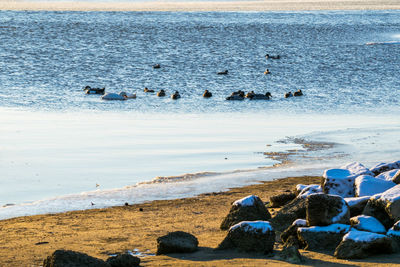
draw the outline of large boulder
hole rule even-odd
[[[353,163],[349,163],[341,167],[341,169],[345,169],[349,170],[352,174],[357,176],[362,175],[371,175],[374,173],[371,171],[362,164],[358,162],[351,162]]]
[[[394,169],[382,173],[376,176],[376,178],[381,179],[388,181],[392,181],[396,183],[396,184],[400,183],[400,181],[398,180],[400,177],[400,169]],[[396,180],[397,182],[393,181]]]
[[[196,237],[189,233],[184,232],[180,231],[171,232],[166,235],[157,238],[157,250],[156,254],[158,255],[172,253],[186,253],[195,252],[198,248],[198,241]]]
[[[398,171],[393,175],[392,180],[394,183],[399,184],[400,184],[400,170]]]
[[[344,199],[348,205],[350,210],[350,217],[355,217],[353,216],[361,215],[370,197],[368,196],[363,196],[365,197],[360,197],[344,198]]]
[[[137,257],[129,254],[127,253],[123,254],[120,254],[116,256],[112,256],[107,259],[106,262],[112,267],[132,267],[139,266],[140,264],[140,258]]]
[[[361,215],[353,217],[350,220],[352,227],[358,230],[362,231],[366,231],[375,233],[384,234],[386,233],[386,228],[375,218],[371,216]]]
[[[341,259],[359,259],[368,257],[376,254],[387,253],[392,253],[392,240],[385,235],[352,229],[350,232],[345,235],[335,251],[334,256]]]
[[[272,196],[270,198],[271,207],[279,207],[283,206],[293,200],[296,196],[297,195],[291,192],[286,192],[278,195]]]
[[[295,246],[299,248],[303,248],[305,246],[298,239],[297,233],[297,229],[300,227],[304,227],[308,225],[307,224],[306,220],[302,219],[297,219],[284,231],[282,232],[280,236],[281,240],[284,244],[284,247]]]
[[[92,257],[84,253],[77,252],[69,250],[56,250],[49,256],[45,259],[43,263],[43,267],[88,267],[86,266],[110,267],[110,265],[102,260],[97,258]]]
[[[342,197],[338,196],[321,194],[314,194],[307,197],[306,202],[306,218],[308,226],[324,226],[336,223],[348,224],[350,219],[350,211],[347,204]]]
[[[271,224],[267,221],[244,221],[235,225],[230,228],[225,239],[221,242],[217,248],[217,250],[232,249],[237,249],[241,251],[250,252],[255,252],[267,254],[272,253],[273,251],[275,240],[275,233]]]
[[[334,250],[341,241],[343,237],[350,229],[351,225],[339,224],[333,224],[328,226],[322,226],[302,227],[298,228],[297,233],[300,241],[306,244],[305,249],[310,250]]]
[[[382,194],[378,194],[369,198],[369,199],[362,213],[364,215],[375,217],[377,219],[384,225],[386,229],[388,229],[393,225],[394,221],[389,215],[386,211],[384,203],[380,200],[380,198]]]
[[[387,231],[387,236],[391,238],[392,239],[392,243],[393,249],[395,252],[399,252],[400,250],[400,221],[398,221],[393,225],[394,226]]]
[[[320,193],[324,192],[323,191],[321,186],[316,184],[306,185],[298,184],[296,187],[297,197],[301,198],[305,198],[312,194]]]
[[[381,203],[381,206],[385,207],[385,209],[390,218],[395,222],[400,220],[400,185],[396,185],[388,190],[381,194],[381,196],[377,201]]]
[[[279,210],[276,214],[270,221],[276,231],[281,232],[288,228],[296,219],[305,219],[306,217],[305,198],[301,198],[297,197],[292,201],[287,204]]]
[[[396,185],[394,182],[382,179],[378,179],[372,176],[368,175],[361,175],[355,179],[355,196],[358,197],[366,196],[370,196],[381,193],[395,186]]]
[[[240,222],[244,221],[248,221],[267,220],[271,218],[271,216],[261,199],[257,196],[251,195],[244,198],[238,200],[233,203],[231,208],[228,214],[224,219],[221,224],[220,229],[223,230],[227,230],[232,226]]]
[[[380,163],[371,168],[370,171],[374,173],[375,177],[376,176],[387,171],[389,171],[395,169],[400,169],[400,161],[394,161],[396,162],[386,163]]]
[[[279,253],[278,252],[277,259],[290,262],[290,263],[297,264],[304,262],[304,260],[298,250],[298,247],[294,246],[286,246],[288,247],[284,247]]]

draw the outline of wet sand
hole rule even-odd
[[[204,194],[197,197],[173,200],[154,201],[149,203],[100,209],[14,218],[0,221],[0,266],[40,266],[46,256],[51,254],[55,249],[68,249],[83,252],[95,257],[106,259],[110,254],[121,253],[128,251],[136,251],[141,254],[142,266],[251,266],[272,265],[286,266],[290,264],[273,257],[268,259],[265,255],[239,253],[234,251],[214,252],[213,249],[225,238],[226,232],[219,230],[219,225],[230,209],[230,204],[234,201],[250,194],[256,194],[264,201],[268,201],[270,196],[277,194],[286,190],[293,190],[295,185],[299,183],[308,184],[321,182],[321,177],[299,177],[295,178],[287,178],[234,189],[226,192]],[[377,256],[362,260],[347,261],[334,258],[331,253],[314,252],[301,250],[306,266],[387,266],[400,264],[400,254],[384,255]],[[199,241],[199,251],[192,254],[178,254],[155,256],[156,250],[156,238],[169,232],[179,230],[189,232],[195,235]],[[269,208],[272,215],[278,210]],[[275,251],[281,250],[281,246],[277,244]]]
[[[0,0],[0,10],[40,10],[63,11],[273,11],[296,10],[375,10],[400,9],[400,2],[396,0],[317,0],[273,0],[251,1],[184,1],[166,1],[118,2],[101,2],[65,1],[20,1]]]

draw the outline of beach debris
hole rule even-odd
[[[296,196],[297,195],[291,192],[286,192],[278,195],[272,196],[270,198],[271,207],[279,207],[283,206],[294,199]]]
[[[93,88],[89,86],[85,86],[83,90],[84,90],[86,94],[99,94],[104,95],[105,91],[105,88]]]
[[[181,98],[181,97],[178,91],[174,91],[176,92],[171,95],[171,99],[175,99],[174,100]]]
[[[305,198],[300,198],[298,197],[293,200],[287,204],[282,207],[276,214],[274,217],[269,220],[270,222],[273,226],[276,231],[281,232],[288,228],[295,220],[300,219],[305,219],[306,217],[306,211],[305,202],[306,202]]]
[[[48,244],[50,243],[46,241],[43,241],[35,243],[35,245],[39,245]]]
[[[124,203],[125,206],[129,206],[129,203],[127,202]]]
[[[371,168],[371,172],[376,176],[384,172],[395,169],[400,169],[400,160],[398,161],[397,161],[389,163],[380,163]]]
[[[93,207],[95,205],[92,201],[91,204]]]
[[[143,212],[143,208],[139,208],[139,211],[142,212]]]
[[[352,227],[358,230],[363,231],[372,232],[382,234],[386,234],[386,228],[375,218],[371,216],[361,215],[353,217],[350,220]]]
[[[346,233],[349,232],[351,226],[344,224],[330,224],[332,225],[323,226],[299,227],[297,231],[298,237],[302,243],[306,244],[305,249],[308,250],[334,250],[339,244]]]
[[[294,246],[286,246],[288,247],[284,247],[279,253],[278,251],[277,259],[290,262],[290,263],[297,264],[304,262],[304,260],[302,256],[298,250],[298,247]]]
[[[131,267],[140,266],[140,258],[132,255],[128,253],[123,253],[125,254],[117,254],[119,255],[109,257],[106,261],[111,267]]]
[[[84,253],[77,252],[69,250],[56,250],[49,256],[43,261],[43,267],[55,267],[64,266],[85,267],[89,266],[104,267],[110,267],[110,265],[102,260],[88,255]]]
[[[376,178],[372,176],[368,175],[360,175],[362,176],[358,176],[355,180],[355,196],[358,197],[367,196],[371,196],[385,191],[397,185],[394,182]]]
[[[217,75],[227,75],[228,74],[228,70],[224,70],[224,71],[217,72]]]
[[[164,97],[166,94],[164,90],[165,89],[161,89],[158,93],[157,91],[157,96],[160,97]]]
[[[361,215],[370,197],[371,196],[363,196],[365,197],[360,197],[344,198],[344,199],[348,205],[350,210],[350,217],[355,217],[353,216]]]
[[[157,250],[156,255],[166,254],[173,253],[188,253],[197,251],[198,247],[198,241],[196,237],[192,234],[181,231],[177,231],[175,232],[171,232],[166,235],[157,238]]]
[[[224,240],[220,243],[216,249],[219,250],[231,249],[235,248],[242,251],[249,252],[255,252],[267,254],[272,253],[273,251],[275,240],[275,232],[271,224],[267,221],[243,221],[239,223],[232,226],[229,230]]]
[[[258,196],[252,195],[243,198],[235,201],[232,205],[230,210],[228,214],[221,223],[220,228],[222,230],[228,230],[232,226],[242,221],[254,221],[261,220],[265,221],[271,218],[271,216],[268,210],[265,206],[262,200]]]
[[[324,226],[337,223],[345,224],[349,224],[350,220],[350,211],[347,204],[342,197],[333,195],[328,195],[321,193],[317,194],[313,194],[308,196],[306,200],[306,218],[308,226]]]
[[[203,94],[204,99],[205,98],[209,98],[212,97],[212,93],[206,89]]]
[[[343,239],[337,247],[334,253],[334,257],[342,259],[359,259],[368,257],[373,255],[380,254],[385,254],[393,252],[392,242],[390,238],[385,235],[352,229],[350,232],[344,235]]]

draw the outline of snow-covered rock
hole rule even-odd
[[[356,176],[363,175],[373,175],[373,173],[367,168],[362,164],[358,162],[351,162],[353,163],[349,163],[341,167],[341,169],[346,169],[350,171],[350,173]]]
[[[243,221],[248,221],[267,220],[271,218],[271,216],[261,199],[257,196],[251,195],[244,198],[237,200],[233,203],[229,213],[224,219],[220,227],[223,230],[228,230],[231,226]]]
[[[384,225],[386,229],[388,229],[392,226],[394,222],[392,218],[391,219],[385,208],[385,202],[381,202],[380,199],[382,194],[378,194],[369,198],[369,199],[362,213],[364,215],[371,216],[377,219]]]
[[[336,249],[334,254],[336,258],[347,259],[352,259],[365,258],[376,254],[385,253],[390,253],[393,251],[392,246],[391,239],[385,235],[352,229],[350,232],[345,235],[339,245]]]
[[[344,198],[350,209],[350,217],[353,217],[362,214],[363,211],[370,197],[368,196],[363,196],[365,197],[360,197]]]
[[[302,219],[296,219],[285,231],[284,230],[280,236],[281,239],[284,244],[284,246],[288,246],[293,245],[297,246],[299,248],[304,247],[302,243],[298,240],[297,233],[297,229],[300,227],[305,227],[307,224],[306,220]]]
[[[370,169],[374,174],[376,176],[384,172],[395,169],[400,169],[400,160],[398,161],[397,161],[389,163],[380,163],[376,165]]]
[[[362,215],[358,215],[360,216],[352,217],[350,220],[351,225],[356,229],[362,231],[372,232],[374,233],[385,234],[386,232],[386,228],[375,218],[371,216]]]
[[[298,237],[300,241],[306,244],[306,249],[311,250],[334,250],[341,241],[343,237],[350,229],[350,225],[342,224],[331,224],[333,225],[323,226],[299,227],[297,231]]]
[[[329,169],[324,171],[323,178],[324,176],[323,191],[327,194],[338,195],[342,197],[354,197],[354,181],[357,176],[346,169]]]
[[[400,221],[398,221],[393,225],[394,226],[387,231],[387,236],[391,238],[392,240],[393,249],[397,252],[399,252],[400,250]]]
[[[217,249],[221,250],[226,249],[236,248],[242,251],[249,252],[259,252],[267,254],[273,252],[274,245],[275,241],[275,233],[273,228],[268,221],[244,221],[239,223],[232,226],[229,230],[226,237],[219,245]]]
[[[389,181],[393,181],[393,179],[396,175],[400,175],[400,169],[392,169],[394,170],[390,170],[382,173],[376,176],[376,178],[385,180]]]
[[[368,175],[361,175],[355,179],[355,194],[357,197],[366,196],[370,196],[381,193],[385,192],[387,190],[396,185],[394,182],[385,180],[383,179],[378,179],[372,176]]]
[[[281,232],[288,228],[296,219],[302,219],[306,218],[306,210],[305,205],[306,199],[304,198],[295,198],[295,199],[284,206],[277,212],[273,218],[269,220],[273,226],[275,230]]]
[[[383,206],[390,217],[392,219],[395,221],[399,221],[400,219],[400,185],[397,185],[382,193],[380,197],[377,201],[381,203],[382,207]]]
[[[302,187],[298,187],[299,185],[296,186],[296,190],[301,189],[299,192],[297,197],[300,198],[305,198],[312,194],[320,193],[324,192],[323,191],[321,186],[316,184],[313,184]]]
[[[341,223],[345,224],[349,223],[350,215],[350,211],[347,204],[342,197],[334,195],[321,194],[314,194],[307,197],[306,202],[306,218],[308,226],[323,226],[332,224],[337,223]]]

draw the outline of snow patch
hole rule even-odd
[[[305,219],[299,219],[295,220],[292,224],[292,225],[303,226],[307,226],[307,223]]]
[[[350,229],[351,226],[350,225],[342,224],[330,224],[332,225],[324,226],[318,226],[306,227],[302,227],[298,228],[298,231],[301,232],[319,232],[338,233],[347,233]]]
[[[360,197],[354,197],[344,198],[344,199],[348,205],[350,207],[355,206],[360,203],[370,198],[370,196],[364,196]]]
[[[343,241],[347,240],[351,240],[357,242],[369,242],[386,237],[386,235],[368,232],[364,231],[360,231],[355,229],[352,229],[351,231],[346,234],[343,238]]]
[[[380,198],[383,202],[384,201],[392,203],[400,199],[400,185],[397,185],[389,189],[383,193],[381,194]]]
[[[268,221],[243,221],[239,223],[232,226],[229,230],[230,231],[232,231],[238,228],[242,228],[243,231],[248,232],[253,232],[261,230],[262,233],[266,233],[269,231],[273,231],[273,227],[271,225]]]
[[[362,164],[358,162],[351,162],[353,163],[349,163],[341,167],[341,169],[345,169],[349,170],[350,173],[357,176],[362,175],[373,175],[373,173],[367,168]]]
[[[302,189],[297,197],[300,198],[305,198],[310,195],[318,193],[322,193],[323,191],[322,187],[320,185],[314,184],[312,184],[307,186]]]
[[[375,218],[371,216],[361,215],[351,218],[351,221],[354,221],[358,223],[352,226],[358,230],[371,232],[375,233],[379,233],[383,234],[386,233],[386,230],[382,223]]]
[[[355,178],[356,175],[352,174],[348,169],[328,169],[324,171],[323,176],[324,178],[329,179],[344,179]]]
[[[253,206],[255,202],[258,198],[258,197],[254,195],[250,195],[248,196],[243,198],[235,201],[232,205],[237,206]]]
[[[394,182],[381,179],[378,179],[372,176],[368,175],[364,175],[357,177],[355,181],[356,195],[359,196],[370,196],[381,193],[397,185]]]
[[[387,171],[378,175],[377,177],[376,175],[376,178],[381,179],[388,181],[392,181],[393,177],[397,174],[400,173],[400,169],[395,169],[393,170]]]

